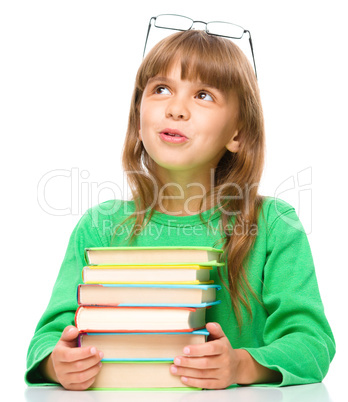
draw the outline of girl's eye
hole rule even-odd
[[[213,101],[213,99],[211,95],[208,92],[202,91],[200,92],[199,92],[197,96],[199,100]]]
[[[170,94],[170,93],[169,89],[164,86],[159,86],[157,87],[156,87],[154,92],[156,93],[154,94],[162,94],[166,95]]]

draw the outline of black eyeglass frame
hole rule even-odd
[[[150,31],[152,26],[152,22],[154,21],[153,25],[157,28],[178,31],[186,31],[191,30],[195,23],[200,23],[205,24],[205,32],[210,35],[227,38],[234,39],[241,39],[246,32],[249,36],[249,41],[253,62],[256,77],[257,79],[257,73],[254,53],[252,40],[250,31],[245,29],[238,25],[229,22],[217,21],[203,22],[205,21],[195,21],[188,17],[182,15],[174,14],[161,14],[157,16],[150,18],[149,24],[146,37],[143,54],[143,58],[144,58]],[[174,28],[170,28],[156,25],[156,19],[159,17],[164,15],[169,16],[176,16],[185,18],[192,21],[190,28],[186,29]],[[229,24],[237,26],[243,30],[242,36],[236,37],[223,35],[211,33],[207,30],[207,25],[210,23],[220,23]]]

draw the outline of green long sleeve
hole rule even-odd
[[[266,197],[258,220],[257,237],[250,255],[247,277],[251,286],[259,300],[250,295],[250,304],[253,315],[251,319],[246,310],[242,308],[243,325],[239,328],[231,303],[229,294],[223,285],[216,267],[212,270],[211,279],[223,286],[217,296],[222,302],[207,311],[207,322],[216,321],[221,325],[233,348],[245,348],[261,365],[280,371],[283,377],[281,385],[303,384],[321,381],[327,372],[335,351],[335,342],[321,301],[309,242],[294,208],[284,201]],[[82,282],[81,271],[84,265],[84,248],[89,247],[126,246],[131,232],[129,224],[123,225],[122,221],[134,211],[134,203],[112,200],[101,204],[87,211],[74,229],[49,303],[39,323],[29,346],[25,379],[28,385],[42,385],[47,384],[40,375],[38,365],[53,349],[65,327],[74,323],[74,315],[77,307],[76,288]],[[184,216],[166,215],[156,211],[144,230],[137,236],[132,246],[207,246],[221,248],[223,235],[220,212],[213,209],[202,213],[204,224],[198,215]]]
[[[267,257],[263,272],[262,301],[268,315],[263,330],[263,339],[265,346],[254,348],[244,348],[262,365],[280,371],[284,377],[281,385],[313,383],[321,381],[326,374],[335,352],[335,345],[332,333],[325,316],[316,278],[313,261],[307,237],[295,212],[292,208],[276,218],[271,227],[267,243]]]
[[[77,301],[76,294],[77,284],[82,283],[81,273],[84,265],[84,248],[89,247],[106,246],[100,239],[98,232],[92,223],[91,217],[88,212],[80,220],[71,235],[65,256],[52,292],[51,298],[47,307],[36,328],[35,334],[30,343],[27,358],[27,368],[25,380],[28,385],[38,384],[43,385],[53,385],[48,383],[41,377],[38,367],[41,361],[51,353],[60,338],[62,332],[67,325],[74,325],[74,318],[77,307]]]

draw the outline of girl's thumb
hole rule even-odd
[[[212,322],[206,324],[206,328],[209,332],[210,333],[209,338],[210,340],[217,339],[224,337],[225,335],[221,327],[218,323]]]
[[[61,339],[59,340],[68,342],[71,341],[77,337],[79,332],[77,328],[73,326],[67,326],[62,333],[61,338]]]

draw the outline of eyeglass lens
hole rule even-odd
[[[238,39],[242,38],[242,37],[244,33],[244,29],[240,26],[229,23],[219,22],[210,22],[208,23],[207,24],[207,32],[214,35],[228,37]]]
[[[159,28],[171,29],[178,30],[189,30],[192,26],[194,21],[190,18],[178,15],[163,14],[156,17],[155,26]]]

